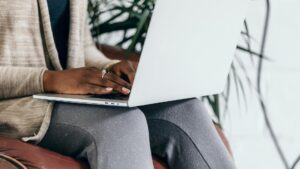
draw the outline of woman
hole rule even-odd
[[[133,81],[137,63],[130,64],[125,61],[110,60],[97,50],[92,40],[86,21],[87,0],[36,0],[22,1],[0,0],[1,9],[0,14],[0,115],[0,134],[5,136],[18,138],[28,142],[35,142],[41,146],[66,155],[88,160],[91,169],[152,169],[151,153],[165,160],[171,169],[234,169],[232,161],[213,128],[212,123],[200,100],[194,99],[164,103],[134,108],[124,108],[93,106],[62,103],[54,103],[32,99],[32,94],[47,92],[69,94],[108,94],[116,91],[128,96]],[[100,72],[104,69],[109,71],[105,76]],[[122,79],[123,75],[127,76],[128,81]]]

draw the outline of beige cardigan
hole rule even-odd
[[[31,141],[38,142],[42,139],[46,132],[50,122],[53,103],[45,101],[33,99],[31,95],[44,92],[42,80],[43,74],[47,69],[56,70],[62,70],[59,60],[52,33],[47,4],[47,0],[0,0],[0,4],[1,8],[0,13],[0,135],[10,136],[16,138],[21,138],[25,141]],[[70,0],[71,10],[70,30],[67,68],[74,68],[88,66],[102,67],[111,62],[111,61],[98,51],[93,42],[86,20],[87,0]]]

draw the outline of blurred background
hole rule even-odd
[[[235,161],[239,169],[300,169],[300,134],[299,111],[297,107],[300,93],[300,0],[250,0],[248,13],[241,33],[240,40],[224,93],[216,96],[210,96],[203,98],[214,120],[221,126],[228,137],[231,145]],[[132,52],[140,52],[144,43],[154,4],[154,0],[90,0],[89,11],[91,30],[96,42],[113,45],[117,45],[127,50],[128,54]]]
[[[300,112],[298,108],[300,92],[300,21],[300,0],[271,0],[270,23],[269,22],[268,37],[266,43],[265,54],[270,60],[264,62],[264,66],[262,74],[262,90],[265,102],[268,109],[269,118],[274,128],[275,133],[290,168],[296,161],[300,154],[300,125],[299,121],[300,117]],[[285,169],[287,168],[283,163],[270,137],[261,108],[253,95],[253,91],[248,94],[248,106],[243,105],[239,106],[238,100],[234,96],[229,102],[229,106],[228,114],[224,116],[223,123],[224,130],[229,138],[234,154],[235,162],[240,169]],[[262,0],[252,0],[250,4],[247,16],[247,20],[251,34],[257,41],[253,41],[253,45],[258,51],[263,31],[263,26],[265,19],[266,2]],[[247,66],[248,71],[254,71],[252,66]],[[293,168],[300,169],[300,163]]]

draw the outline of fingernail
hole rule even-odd
[[[106,91],[112,91],[114,89],[112,88],[106,88]]]
[[[132,92],[130,90],[124,87],[122,89],[123,92],[128,94],[128,93]]]

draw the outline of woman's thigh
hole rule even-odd
[[[116,166],[119,164],[112,164],[115,163],[123,164],[122,159],[131,159],[131,166],[145,165],[147,162],[151,167],[151,156],[147,123],[144,114],[138,109],[97,106],[62,103],[57,103],[54,107],[51,123],[49,129],[40,145],[47,148],[58,152],[67,155],[80,158],[94,158],[90,161],[96,161],[103,166]],[[90,157],[86,157],[86,153],[90,153]],[[136,160],[145,161],[142,163]]]
[[[180,169],[181,168],[190,169],[199,168],[204,169],[208,168],[217,169],[230,169],[234,168],[231,157],[230,157],[218,135],[214,127],[211,119],[202,102],[197,99],[189,99],[185,100],[177,101],[144,106],[140,108],[146,116],[149,128],[152,152],[163,158],[166,158],[168,162],[176,168]]]

